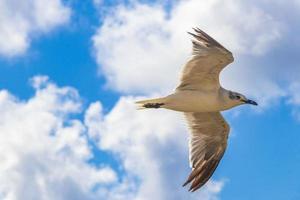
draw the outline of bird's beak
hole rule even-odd
[[[257,106],[258,104],[254,101],[249,99],[248,100],[244,100],[242,101],[246,104],[249,104]]]

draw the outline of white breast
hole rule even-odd
[[[223,101],[220,100],[219,95],[218,93],[214,92],[203,92],[191,90],[186,90],[188,91],[180,91],[170,95],[166,97],[166,101],[164,107],[165,108],[178,111],[187,112],[213,112],[222,110],[223,105]]]

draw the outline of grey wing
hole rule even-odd
[[[199,29],[194,29],[195,33],[189,33],[194,37],[193,44],[193,57],[187,63],[184,67],[181,78],[180,83],[176,90],[212,90],[220,88],[219,75],[223,68],[232,62],[234,59],[231,52],[229,51],[203,31]]]
[[[185,113],[186,118],[191,132],[190,137],[189,149],[190,163],[192,171],[183,186],[185,186],[191,182],[190,191],[195,191],[205,184],[209,179],[212,175],[219,163],[225,151],[227,144],[227,140],[230,128],[226,121],[219,112],[213,112],[209,113]]]

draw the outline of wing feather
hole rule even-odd
[[[195,191],[204,185],[210,178],[217,167],[225,151],[227,144],[227,140],[229,132],[229,126],[225,120],[219,112],[213,112],[209,113],[185,113],[186,118],[191,132],[190,139],[189,147],[190,153],[190,164],[192,168],[192,171],[183,186],[185,186],[191,182],[190,191]]]
[[[195,33],[189,33],[195,38],[192,40],[193,46],[193,56],[186,64],[183,69],[180,83],[176,90],[215,90],[219,89],[220,85],[219,80],[219,75],[223,68],[232,62],[234,59],[231,52],[225,48],[215,40],[203,31],[197,28],[194,28]]]

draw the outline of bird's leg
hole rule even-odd
[[[163,103],[147,103],[143,105],[143,107],[148,108],[155,108],[155,109],[159,108],[163,105],[165,104]]]

